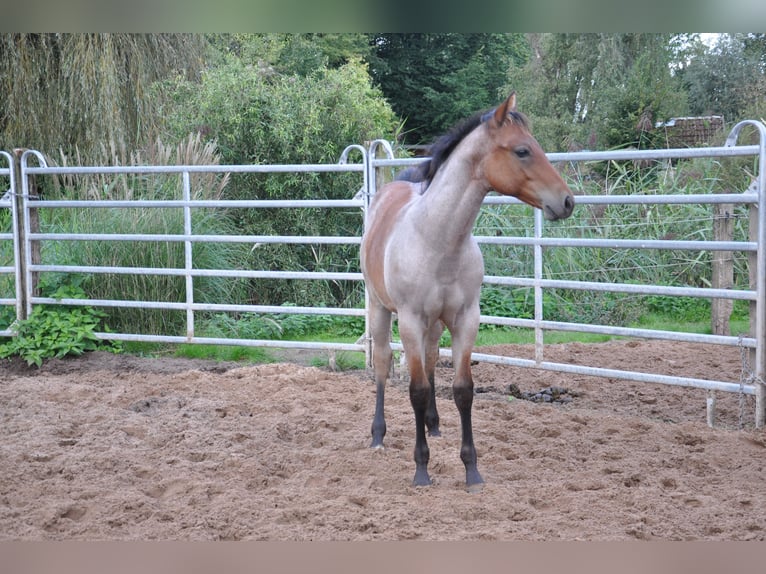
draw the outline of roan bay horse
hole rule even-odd
[[[373,199],[361,245],[361,265],[370,299],[370,318],[376,398],[371,447],[382,448],[386,427],[384,416],[384,390],[392,359],[390,344],[392,313],[396,313],[410,378],[409,394],[415,417],[416,435],[414,454],[416,469],[413,485],[431,485],[427,467],[429,460],[426,425],[430,436],[439,436],[439,419],[435,401],[434,374],[438,353],[438,342],[445,326],[451,332],[454,370],[453,394],[463,427],[460,455],[466,469],[466,486],[469,491],[480,491],[484,482],[478,470],[471,421],[473,386],[470,359],[480,321],[479,297],[484,273],[483,257],[471,232],[483,200],[490,190],[515,197],[543,211],[549,221],[569,217],[574,209],[574,195],[550,163],[530,131],[525,117],[517,111],[514,92],[502,104],[490,112],[475,115],[434,143],[430,150],[431,159],[402,173],[396,180],[382,187]]]

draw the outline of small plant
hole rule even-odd
[[[87,351],[102,349],[116,352],[120,350],[119,342],[104,342],[94,334],[107,314],[90,307],[63,308],[50,306],[41,306],[34,309],[27,319],[15,322],[12,328],[17,334],[10,341],[0,345],[0,358],[7,358],[17,355],[24,359],[28,365],[40,366],[45,359],[63,357],[67,355],[80,355]],[[77,286],[65,285],[58,288],[52,295],[58,299],[65,298],[85,298],[84,292]]]

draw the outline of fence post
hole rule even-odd
[[[734,281],[733,251],[712,251],[712,270],[711,287],[717,289],[732,289]],[[713,241],[733,241],[734,219],[733,214],[734,204],[715,204],[713,220]],[[713,298],[711,302],[712,333],[716,335],[730,335],[730,319],[733,309],[733,299],[717,299]]]
[[[764,425],[764,383],[758,381],[758,372],[763,372],[763,368],[758,365],[759,356],[758,347],[749,349],[749,364],[756,377],[756,402],[755,425],[758,429]],[[749,335],[759,342],[758,329],[763,327],[759,325],[758,316],[759,306],[766,304],[763,293],[759,293],[760,300],[750,301],[749,310]],[[758,242],[759,236],[759,211],[757,203],[749,206],[749,223],[748,240],[754,242]],[[758,275],[759,271],[758,264],[758,252],[748,252],[748,261],[749,288],[758,291]],[[758,251],[763,250],[765,246],[758,244]],[[758,190],[760,194],[764,194],[764,190]],[[766,166],[761,166],[762,170]]]
[[[38,273],[30,271],[30,266],[41,262],[40,242],[29,240],[29,234],[39,233],[39,214],[36,208],[28,208],[27,203],[30,197],[37,197],[38,193],[34,176],[24,175],[22,168],[22,157],[27,150],[23,148],[15,148],[13,152],[14,169],[18,176],[14,181],[14,208],[17,214],[18,222],[18,239],[19,281],[20,291],[18,295],[20,301],[21,315],[18,319],[27,319],[31,311],[31,303],[30,298],[39,294]]]
[[[712,251],[712,268],[711,287],[715,289],[731,289],[734,284],[733,251]],[[734,221],[733,213],[734,209],[734,204],[714,204],[713,209],[713,241],[733,241]],[[714,335],[730,336],[730,320],[733,309],[733,300],[712,298],[711,303],[711,330]],[[715,391],[709,390],[707,397],[707,425],[713,428],[716,412],[716,400]],[[726,193],[732,192],[727,188]]]
[[[764,272],[766,268],[766,123],[749,120],[738,122],[731,130],[725,142],[726,147],[735,146],[741,130],[744,126],[751,126],[757,130],[759,143],[758,176],[749,190],[757,193],[757,204],[750,207],[749,232],[749,240],[757,243],[757,251],[749,254],[748,261],[750,288],[756,292],[757,300],[750,305],[750,334],[756,341],[756,348],[750,355],[750,362],[755,389],[756,406],[755,411],[755,428],[762,428],[766,422],[766,276]]]

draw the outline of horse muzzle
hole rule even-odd
[[[544,202],[542,209],[545,219],[552,221],[569,218],[574,210],[575,203],[573,194],[570,193],[565,194],[562,200],[556,201]]]

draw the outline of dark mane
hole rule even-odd
[[[397,180],[409,181],[413,183],[425,182],[426,186],[430,185],[433,178],[442,165],[447,161],[450,155],[461,141],[470,133],[494,115],[495,109],[487,111],[478,112],[453,127],[445,134],[436,139],[429,147],[427,153],[431,158],[422,163],[404,170],[395,176]],[[508,117],[517,125],[528,128],[527,118],[521,113],[514,111],[508,113]]]

